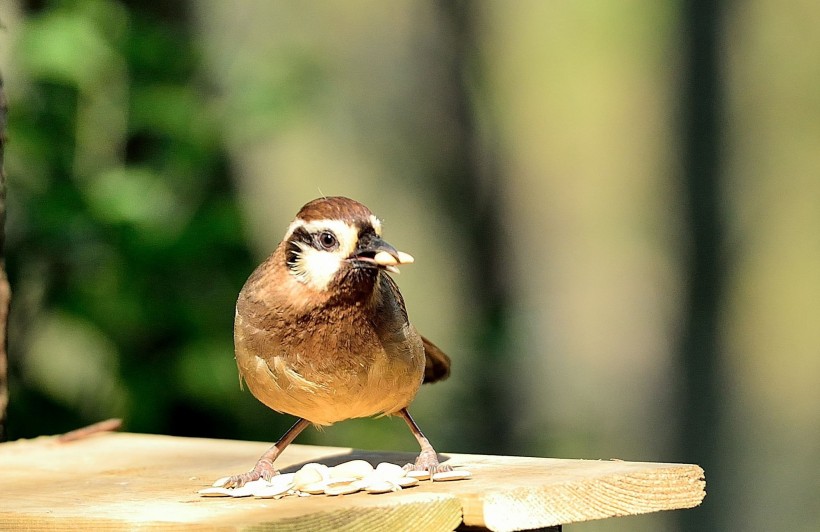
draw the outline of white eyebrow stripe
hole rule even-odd
[[[314,220],[307,222],[301,219],[295,219],[289,226],[283,239],[284,240],[288,240],[297,228],[304,228],[307,232],[312,234],[325,229],[330,230],[337,234],[348,231],[354,227],[343,221],[334,219],[324,219]]]
[[[372,226],[377,235],[381,236],[382,232],[382,224],[381,220],[374,215],[371,214],[370,217],[371,226]]]

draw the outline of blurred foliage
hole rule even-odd
[[[728,3],[482,1],[315,2],[248,0],[239,3],[119,0],[28,0],[19,19],[10,20],[0,2],[0,18],[16,44],[10,52],[0,49],[11,113],[8,152],[8,268],[14,294],[10,335],[11,393],[9,437],[56,433],[110,416],[123,416],[127,430],[273,440],[292,422],[266,409],[239,388],[230,340],[235,296],[254,265],[277,241],[297,206],[319,193],[351,195],[373,207],[386,220],[389,239],[420,259],[399,280],[414,323],[454,358],[454,374],[445,385],[426,388],[412,407],[421,426],[440,449],[574,457],[696,462],[706,466],[709,495],[687,528],[816,530],[820,517],[813,501],[818,444],[820,269],[820,182],[816,178],[820,154],[817,6],[808,2],[785,9],[775,0]],[[322,433],[307,430],[298,441],[413,450],[415,444],[399,420],[343,422]],[[675,515],[660,515],[577,525],[585,530],[671,530]]]
[[[11,438],[64,431],[109,416],[124,416],[128,430],[201,435],[225,434],[236,423],[235,404],[241,396],[232,357],[231,330],[235,297],[253,266],[228,171],[219,117],[209,103],[209,88],[198,72],[198,53],[183,20],[166,20],[136,5],[130,9],[114,2],[76,0],[44,4],[30,11],[14,54],[28,76],[25,91],[17,91],[11,106],[10,135],[15,146],[9,164],[8,272],[15,290],[10,339],[13,378],[9,433]]]

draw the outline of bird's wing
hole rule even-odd
[[[425,367],[423,383],[431,383],[446,379],[449,375],[451,363],[450,358],[428,339],[420,335],[422,340],[425,356]],[[381,301],[386,305],[390,303],[396,305],[391,309],[400,313],[404,325],[400,339],[402,343],[406,341],[406,333],[408,326],[413,335],[418,334],[409,323],[403,297],[394,280],[387,274],[381,275],[382,289],[394,297],[383,297]],[[385,311],[383,315],[389,315]]]
[[[425,370],[423,383],[431,383],[446,379],[450,373],[451,359],[428,339],[422,336],[423,345],[425,354]]]

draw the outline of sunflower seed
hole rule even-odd
[[[414,478],[418,480],[426,480],[430,478],[430,472],[427,470],[410,470],[405,473],[406,477]]]
[[[366,461],[362,460],[352,460],[338,465],[330,469],[330,478],[356,477],[354,478],[358,479],[364,478],[375,470],[372,465]]]
[[[355,482],[342,483],[326,486],[324,492],[325,494],[331,496],[342,495],[346,495],[355,493],[361,490],[361,487]]]
[[[391,481],[387,480],[382,480],[373,483],[367,486],[365,490],[367,493],[374,494],[381,494],[391,492],[400,491],[402,488],[397,484]]]
[[[444,471],[435,473],[432,477],[432,481],[452,481],[466,479],[470,478],[472,476],[470,471],[464,470],[453,470],[451,471]]]
[[[399,478],[404,477],[406,473],[402,467],[391,463],[383,462],[379,464],[375,469],[375,474],[385,479],[395,479]]]

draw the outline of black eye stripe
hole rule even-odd
[[[370,223],[366,223],[359,226],[358,238],[362,239],[360,238],[367,236],[378,236],[378,234]]]
[[[312,237],[304,227],[300,227],[294,230],[288,242],[286,257],[286,263],[291,268],[295,267],[301,249],[298,243],[310,245],[312,244]]]
[[[301,242],[306,244],[310,244],[312,239],[310,233],[303,227],[297,227],[293,232],[289,240],[292,242]]]

